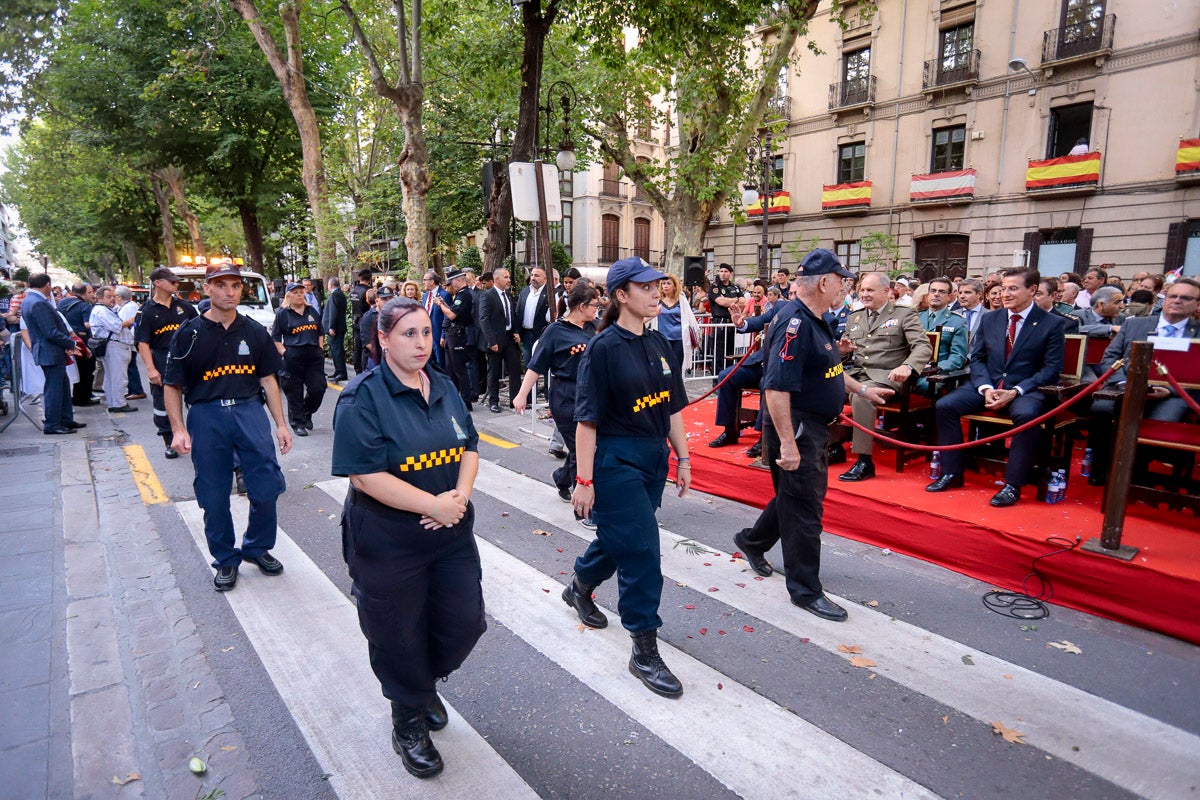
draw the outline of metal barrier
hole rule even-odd
[[[738,333],[732,323],[713,323],[711,314],[697,314],[696,318],[700,331],[700,346],[693,349],[691,362],[685,370],[685,382],[711,381],[726,367],[734,364],[746,353],[752,341],[753,335],[748,333]],[[723,364],[716,364],[723,337],[727,337],[727,347]]]

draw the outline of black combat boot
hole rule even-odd
[[[396,753],[400,755],[407,771],[416,777],[423,779],[431,778],[441,773],[444,765],[439,753],[433,744],[429,735],[428,724],[425,719],[426,709],[406,707],[393,703],[392,708],[393,731],[392,736],[392,746]]]
[[[633,650],[629,663],[629,671],[643,682],[647,688],[659,695],[672,698],[680,697],[684,691],[682,685],[665,664],[658,651],[656,630],[650,630],[631,634],[633,642]]]
[[[444,729],[448,723],[448,713],[440,697],[435,694],[434,698],[427,706],[425,710],[425,719],[430,730],[435,732]]]
[[[605,628],[608,623],[607,617],[598,608],[592,598],[593,587],[587,586],[581,582],[577,576],[573,576],[572,580],[564,590],[562,597],[563,601],[575,609],[582,623],[589,627],[599,629]]]

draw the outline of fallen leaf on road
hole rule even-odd
[[[550,593],[550,589],[546,588],[544,588],[541,590],[545,593]]]
[[[839,644],[838,651],[842,653],[857,654],[861,654],[863,651],[861,647],[856,645],[848,646],[844,644]]]
[[[695,607],[696,608],[694,604],[685,604],[684,608],[688,610],[695,610]]]
[[[747,625],[744,625],[743,628],[744,632],[751,633],[755,632],[755,628],[751,626]]]
[[[1009,674],[1004,674],[1002,677],[1007,680],[1013,680],[1013,676]]]
[[[992,721],[993,733],[1001,736],[1007,741],[1011,743],[1026,744],[1023,740],[1025,734],[1009,728],[999,721]]]
[[[706,635],[707,633],[707,628],[702,628],[698,630],[701,635]]]
[[[879,603],[877,600],[871,600],[866,603],[867,606],[872,607],[878,607]]]
[[[1071,654],[1083,654],[1080,648],[1067,640],[1063,640],[1060,642],[1048,642],[1046,647],[1052,647]]]
[[[112,783],[119,786],[123,786],[131,782],[141,780],[140,774],[136,772],[129,772],[123,780],[114,775],[111,780]]]
[[[862,668],[868,668],[877,666],[876,662],[863,656],[855,656],[850,659],[851,666]]]
[[[948,716],[943,716],[942,719],[944,725],[947,724],[948,724]]]
[[[541,536],[551,536],[552,532],[547,531],[540,529],[534,529],[533,534]]]
[[[737,584],[734,584],[740,588],[746,588],[746,584],[744,583],[735,583]]]
[[[189,770],[195,774],[204,774],[207,770],[207,766],[203,760],[197,757],[192,757],[189,762]]]
[[[220,748],[223,752],[230,752],[235,751],[239,748],[237,746],[227,745]]]
[[[961,658],[963,664],[971,666],[975,665],[973,660],[970,655],[963,655]]]
[[[717,592],[720,590],[716,587],[710,587],[707,592],[713,593]]]
[[[223,648],[222,647],[221,652],[226,653],[232,651],[234,648],[234,646],[229,646],[231,647]]]
[[[762,581],[765,579],[761,576],[755,576],[754,579],[756,581]]]
[[[718,683],[717,686],[718,690],[723,690],[723,685],[722,683]]]

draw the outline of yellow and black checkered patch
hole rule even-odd
[[[181,327],[179,323],[173,323],[165,325],[154,331],[153,335],[158,336],[165,333],[177,330]]]
[[[827,379],[834,378],[843,374],[844,371],[842,363],[838,363],[827,370],[824,376]]]
[[[416,456],[410,456],[397,466],[400,472],[417,471],[427,468],[439,466],[460,462],[465,448],[460,447],[433,451]]]
[[[584,352],[587,346],[587,343],[580,343],[571,347],[569,351],[569,355],[573,356],[578,354]]]
[[[670,400],[671,395],[670,390],[664,390],[655,394],[647,395],[640,398],[634,403],[633,409],[634,413]]]
[[[202,381],[209,381],[220,377],[232,375],[253,375],[257,372],[255,365],[248,365],[228,364],[205,372],[202,377]]]
[[[314,323],[310,323],[308,324],[301,325],[291,328],[291,334],[294,335],[306,331],[318,331],[318,326]]]

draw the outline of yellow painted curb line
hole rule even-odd
[[[344,387],[336,384],[327,382],[327,387],[336,391],[342,391]]]
[[[129,445],[122,448],[130,468],[133,478],[146,505],[159,504],[169,502],[169,498],[165,493],[141,445]]]
[[[504,449],[511,449],[519,447],[519,445],[484,433],[479,433],[480,440]]]

